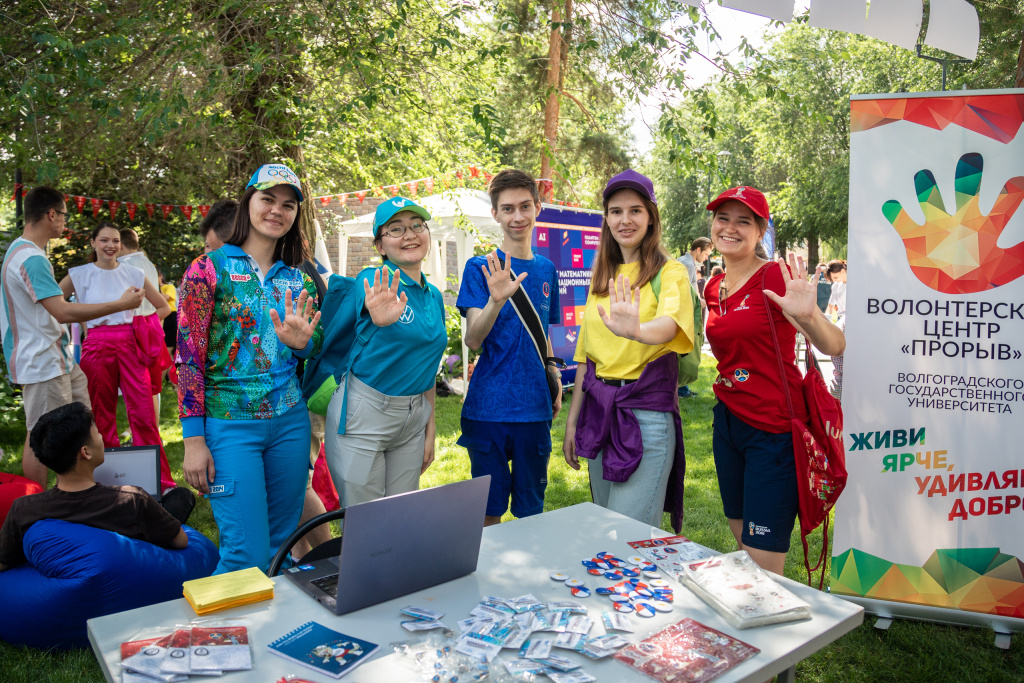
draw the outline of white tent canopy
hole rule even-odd
[[[457,188],[423,198],[416,201],[431,213],[430,225],[432,246],[423,270],[428,280],[443,292],[446,288],[447,258],[445,243],[449,238],[456,243],[457,261],[457,271],[460,275],[473,252],[475,237],[474,232],[500,242],[502,233],[499,224],[492,218],[490,198],[486,192],[464,188]],[[347,237],[373,237],[373,212],[339,224],[339,272],[345,274],[347,270]]]

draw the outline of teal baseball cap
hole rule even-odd
[[[374,216],[373,227],[375,237],[379,237],[380,228],[386,224],[393,216],[402,211],[411,211],[426,221],[431,219],[431,215],[426,209],[410,199],[400,196],[395,196],[380,204],[377,208]]]
[[[282,164],[265,164],[254,173],[247,185],[263,191],[277,185],[286,184],[293,188],[297,195],[299,202],[304,200],[299,179],[292,169]]]

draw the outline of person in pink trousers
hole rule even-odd
[[[88,389],[96,424],[106,447],[116,447],[121,444],[117,433],[116,412],[119,387],[124,398],[133,444],[137,446],[159,446],[161,459],[161,487],[164,491],[177,486],[171,474],[158,429],[147,364],[142,359],[133,324],[133,310],[128,310],[87,321],[88,331],[83,345],[80,365],[88,379]],[[90,263],[72,268],[59,284],[66,298],[74,295],[80,303],[102,303],[118,298],[129,286],[144,290],[146,300],[152,303],[160,320],[171,312],[167,302],[153,284],[149,283],[141,269],[116,261],[121,250],[120,233],[114,225],[101,223],[91,234],[92,254]]]

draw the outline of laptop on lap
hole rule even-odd
[[[94,470],[94,478],[97,483],[112,486],[134,485],[144,489],[159,502],[163,499],[160,482],[160,455],[158,446],[135,446],[131,447],[104,448],[104,462]]]
[[[467,575],[476,571],[490,481],[488,475],[463,481],[353,505],[346,509],[340,556],[297,565],[285,571],[285,575],[301,589],[336,614],[344,614]]]

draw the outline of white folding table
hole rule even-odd
[[[248,618],[254,670],[225,674],[224,680],[273,682],[290,673],[314,682],[335,680],[270,653],[267,644],[309,620],[381,645],[380,653],[342,679],[352,683],[409,682],[419,676],[398,663],[387,645],[417,637],[401,628],[399,609],[409,604],[446,612],[445,623],[458,633],[457,621],[466,618],[484,594],[509,598],[532,592],[542,603],[552,600],[576,600],[586,605],[596,623],[590,635],[603,634],[600,611],[611,608],[610,600],[595,593],[588,599],[575,599],[564,585],[549,578],[552,571],[560,571],[583,580],[591,590],[614,582],[586,574],[580,561],[606,550],[622,558],[634,554],[626,542],[664,536],[668,534],[588,502],[484,529],[478,571],[468,576],[342,616],[334,615],[283,577],[277,577],[273,600],[225,610],[216,615]],[[734,629],[690,591],[670,578],[675,592],[674,610],[648,619],[631,616],[637,632],[629,636],[636,642],[672,623],[688,617],[759,648],[762,652],[715,679],[724,683],[746,682],[761,683],[778,674],[791,681],[795,664],[862,624],[864,608],[778,576],[784,585],[812,606],[812,620],[743,630]],[[184,598],[89,620],[87,634],[108,681],[120,681],[119,646],[145,627],[184,625],[197,616]],[[568,650],[556,651],[583,662],[582,668],[604,682],[650,681],[644,675],[610,657],[596,662]],[[341,590],[359,590],[342,582]]]

